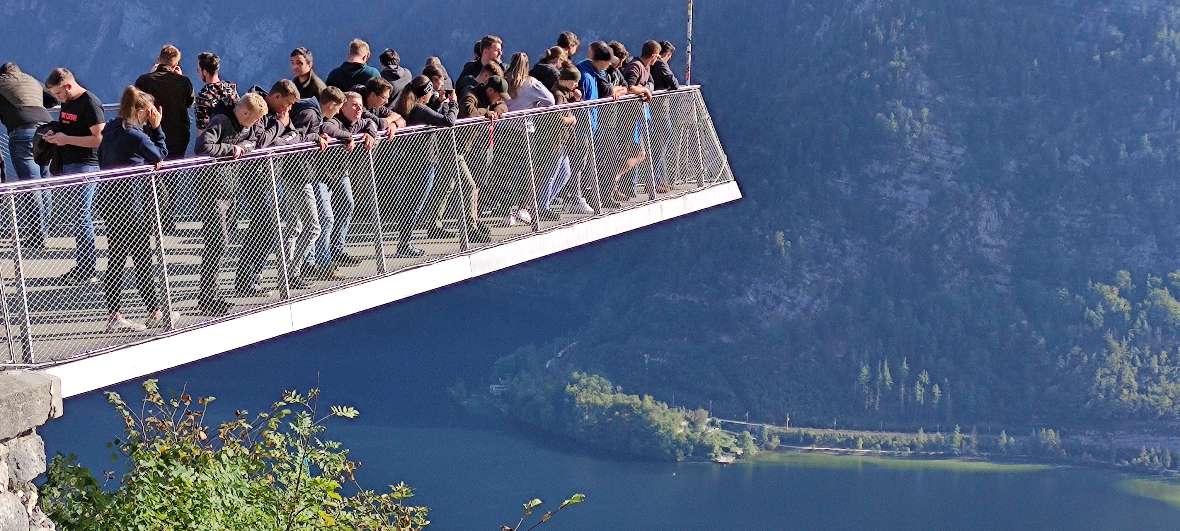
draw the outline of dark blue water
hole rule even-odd
[[[364,465],[360,480],[373,488],[405,480],[418,490],[418,502],[432,506],[434,528],[455,530],[488,529],[513,521],[522,501],[536,496],[553,503],[574,492],[586,492],[590,501],[561,516],[554,529],[1180,529],[1180,510],[1161,502],[1128,494],[1119,488],[1122,475],[1101,471],[1058,469],[1028,472],[976,472],[920,467],[883,467],[870,462],[822,457],[790,460],[786,463],[721,467],[702,464],[649,464],[613,460],[505,429],[480,427],[454,410],[446,398],[445,387],[461,377],[473,384],[480,381],[492,361],[514,345],[546,341],[540,331],[562,329],[582,318],[576,308],[546,308],[546,299],[514,295],[514,306],[531,311],[510,311],[501,300],[480,299],[488,283],[518,280],[530,274],[527,268],[505,273],[496,280],[481,280],[179,369],[161,377],[164,387],[218,396],[224,414],[235,408],[258,408],[275,399],[283,388],[321,386],[327,402],[357,405],[363,414],[356,423],[336,425],[332,431]],[[78,452],[84,463],[100,470],[111,465],[104,442],[117,435],[118,420],[97,394],[68,400],[65,415],[42,430],[50,451]],[[138,386],[128,384],[120,389],[130,396]]]

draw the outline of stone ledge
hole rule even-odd
[[[42,425],[50,419],[60,417],[63,409],[60,378],[47,374],[22,371],[0,371],[0,441],[6,441]]]

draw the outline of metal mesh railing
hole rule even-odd
[[[360,142],[328,146],[300,145],[257,152],[237,160],[187,159],[165,163],[160,169],[137,168],[20,182],[0,188],[0,369],[49,365],[148,340],[344,285],[395,273],[403,269],[732,180],[732,173],[698,88],[659,93],[649,103],[633,97],[573,104],[510,114],[498,120],[466,120],[450,128],[408,128],[378,142],[371,151]],[[110,317],[117,312],[126,319],[112,328]]]

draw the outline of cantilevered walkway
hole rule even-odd
[[[380,141],[372,151],[335,144],[324,151],[310,144],[259,151],[237,160],[189,159],[165,164],[160,169],[140,168],[2,185],[0,195],[0,370],[32,369],[60,376],[63,395],[68,397],[161,371],[585,244],[739,199],[740,194],[698,86],[657,94],[649,104],[633,97],[514,112],[496,121],[464,121],[451,128],[408,128]],[[74,215],[65,208],[67,196],[96,183],[100,194],[116,181],[139,178],[148,192],[144,230],[151,238],[156,288],[177,318],[149,331],[109,333],[103,285],[65,285],[56,280],[75,264]],[[295,289],[282,272],[292,265],[271,253],[264,265],[261,282],[270,292],[260,297],[234,297],[235,275],[249,225],[265,226],[274,247],[285,253],[289,243],[281,236],[291,217],[282,200],[294,175],[309,168],[325,177],[349,174],[357,205],[346,249],[360,264],[338,268],[338,278],[312,281],[308,289]],[[239,230],[231,242],[220,278],[221,292],[236,305],[227,316],[202,316],[197,309],[199,267],[204,249],[196,197],[208,182],[229,176],[237,180]],[[560,194],[559,218],[509,225],[491,207],[524,201],[534,215],[556,169],[568,162],[573,174]],[[464,209],[466,172],[479,184],[482,221],[491,228],[490,242],[470,241]],[[124,314],[141,323],[147,315],[128,265],[123,292]],[[610,201],[612,180],[629,159],[640,163],[620,179],[620,189],[634,196],[616,205]],[[50,233],[42,248],[24,246],[39,214],[45,216]],[[99,276],[107,274],[107,226],[97,219],[97,251]],[[425,256],[400,259],[395,251],[405,229]],[[410,226],[408,209],[434,175],[418,226]],[[431,239],[425,230],[441,207],[450,239]],[[171,191],[177,205],[174,231],[159,207],[165,190]],[[594,212],[571,213],[579,194]],[[440,205],[452,183],[456,188],[446,205]],[[262,201],[244,201],[251,194]]]

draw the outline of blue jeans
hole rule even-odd
[[[322,230],[315,246],[315,263],[323,267],[331,266],[333,256],[344,252],[344,247],[347,240],[351,222],[356,204],[350,177],[346,175],[338,178],[329,178],[327,182],[315,182],[315,190]]]
[[[94,211],[94,202],[97,189],[97,183],[93,183],[69,186],[63,190],[66,217],[74,222],[74,235],[76,243],[76,250],[75,254],[77,271],[83,275],[93,275],[96,267]],[[64,164],[62,175],[68,175],[93,172],[99,171],[99,166],[90,164]]]
[[[572,174],[570,159],[563,146],[558,153],[558,159],[555,169],[554,174],[550,176],[546,187],[539,190],[541,195],[539,199],[539,205],[542,210],[548,210],[552,208],[552,203],[559,193],[569,180]],[[582,190],[578,190],[578,197]]]
[[[50,191],[44,190],[24,193],[17,197],[18,217],[23,237],[35,247],[41,247],[48,233],[49,217],[52,206],[52,197]],[[16,176],[16,180],[21,181],[40,178],[48,176],[47,168],[37,165],[33,158],[33,150],[32,145],[36,129],[35,125],[9,131],[9,150]]]

